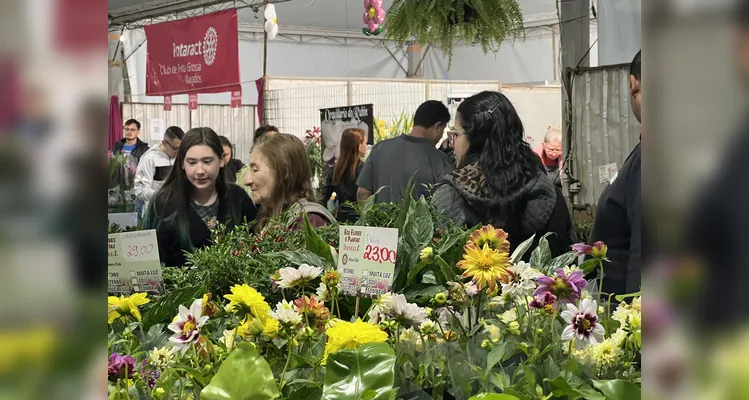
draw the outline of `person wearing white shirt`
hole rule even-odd
[[[134,181],[134,187],[136,198],[144,202],[143,210],[147,210],[148,202],[152,200],[155,193],[161,186],[173,164],[182,139],[184,135],[184,131],[180,128],[176,126],[171,126],[166,130],[162,141],[158,147],[152,147],[142,155],[138,164]],[[142,216],[139,215],[139,221]]]

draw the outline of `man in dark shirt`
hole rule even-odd
[[[380,189],[376,196],[376,203],[393,202],[400,202],[403,198],[409,179],[414,175],[414,187],[412,197],[416,199],[423,195],[430,195],[426,187],[437,183],[455,167],[448,156],[436,148],[451,117],[448,109],[442,102],[431,100],[420,104],[414,116],[414,126],[411,133],[377,143],[372,149],[357,180],[357,200],[362,201],[367,199]]]
[[[622,294],[633,293],[640,290],[641,276],[641,227],[642,223],[641,182],[641,143],[638,143],[625,162],[615,178],[604,190],[600,196],[590,242],[603,241],[608,247],[608,256],[610,263],[604,263],[604,277],[602,291],[606,293]],[[630,67],[630,98],[633,114],[641,123],[641,52],[638,52]]]

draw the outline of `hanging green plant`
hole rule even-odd
[[[451,64],[456,41],[476,45],[480,44],[485,53],[498,51],[501,44],[508,38],[524,38],[523,15],[517,0],[394,0],[385,18],[384,31],[387,38],[402,46],[413,40],[423,45],[431,45],[441,48],[448,56],[448,69]]]

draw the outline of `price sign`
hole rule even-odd
[[[391,289],[397,253],[398,230],[391,228],[363,227],[353,226],[340,226],[340,232],[338,270],[342,275],[341,286],[344,293],[348,295],[366,297],[374,297],[386,293]]]
[[[112,234],[108,235],[108,285],[109,293],[116,295],[122,294],[127,295],[137,292],[160,293],[163,286],[157,240],[155,230],[140,231]]]

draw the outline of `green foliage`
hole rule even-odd
[[[351,350],[341,350],[329,355],[326,367],[322,400],[329,400],[368,399],[377,400],[387,400],[391,398],[395,379],[395,368],[396,358],[394,350],[386,343],[373,343],[363,345]]]
[[[280,394],[271,369],[266,360],[259,353],[254,344],[243,342],[223,361],[218,371],[208,385],[201,392],[200,398],[207,400],[272,400],[278,398]]]
[[[448,56],[448,67],[451,65],[456,39],[466,44],[480,45],[485,53],[498,51],[501,45],[507,38],[524,38],[523,15],[517,0],[394,0],[386,16],[384,27],[386,37],[402,46],[413,40],[422,45],[431,45],[441,48]]]

